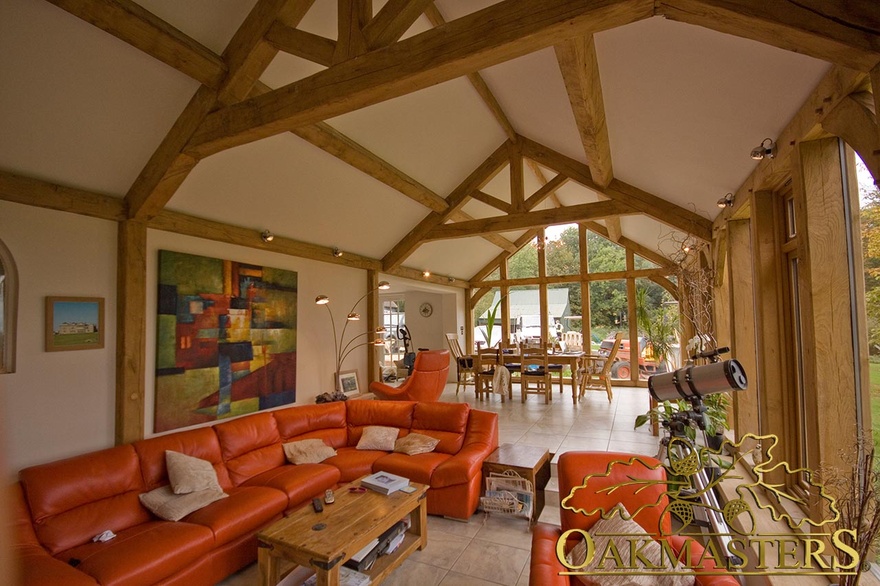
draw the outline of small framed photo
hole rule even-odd
[[[95,297],[46,297],[45,348],[46,352],[71,350],[98,349],[104,347],[104,299]]]
[[[351,370],[349,371],[343,371],[339,373],[339,388],[345,395],[350,396],[360,394],[357,372],[356,370]]]

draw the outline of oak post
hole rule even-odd
[[[145,372],[145,322],[146,300],[146,223],[135,220],[125,220],[118,223],[117,286],[116,416],[115,439],[117,446],[144,438]]]

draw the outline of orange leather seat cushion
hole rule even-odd
[[[313,464],[287,465],[266,472],[250,479],[242,486],[261,486],[274,488],[286,494],[288,499],[287,508],[294,507],[310,499],[328,489],[332,489],[340,481],[340,472],[335,466],[319,463]]]
[[[375,461],[382,457],[387,455],[387,452],[370,450],[358,450],[352,447],[338,449],[336,456],[327,459],[323,463],[335,466],[340,470],[340,478],[339,482],[349,482],[373,472],[373,465]]]
[[[378,459],[373,466],[374,471],[383,471],[402,476],[412,481],[424,484],[430,484],[432,475],[436,468],[452,456],[448,454],[433,452],[423,454],[411,455],[396,453],[389,454]]]
[[[190,565],[209,553],[214,548],[214,539],[210,529],[194,524],[179,522],[156,521],[142,524],[119,532],[116,538],[103,543],[90,542],[66,551],[57,557],[66,562],[73,558],[81,561],[75,568],[93,577],[103,586],[127,586],[148,585],[158,583]]]
[[[213,429],[217,435],[220,444],[222,457],[226,464],[231,481],[237,486],[257,475],[282,465],[286,463],[281,446],[281,438],[278,431],[275,418],[272,413],[260,413],[214,425]]]
[[[250,487],[237,487],[228,491],[229,497],[218,500],[184,517],[182,521],[203,526],[209,528],[213,533],[216,546],[222,545],[246,534],[254,532],[271,521],[281,517],[282,513],[287,509],[288,500],[285,494],[275,489],[262,487],[248,486]]]

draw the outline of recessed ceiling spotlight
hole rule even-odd
[[[332,256],[336,258],[338,258],[342,257],[344,253],[336,247],[335,246],[332,250]]]
[[[734,202],[734,196],[732,193],[728,193],[717,201],[717,206],[723,209],[727,207],[732,207]]]
[[[275,237],[273,233],[267,229],[261,232],[260,236],[262,240],[262,241],[268,243],[273,241]]]
[[[770,138],[765,138],[760,145],[752,150],[750,154],[751,158],[757,160],[761,160],[766,157],[771,159],[775,158],[777,150],[777,144]]]

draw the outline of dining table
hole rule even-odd
[[[565,352],[548,352],[548,360],[550,364],[562,364],[564,369],[565,364],[570,367],[571,374],[570,381],[572,392],[573,402],[577,403],[579,399],[578,386],[578,372],[582,365],[582,358],[592,356],[580,351],[567,351]],[[521,362],[521,353],[516,349],[506,349],[502,351],[501,359],[504,364],[513,364]]]

